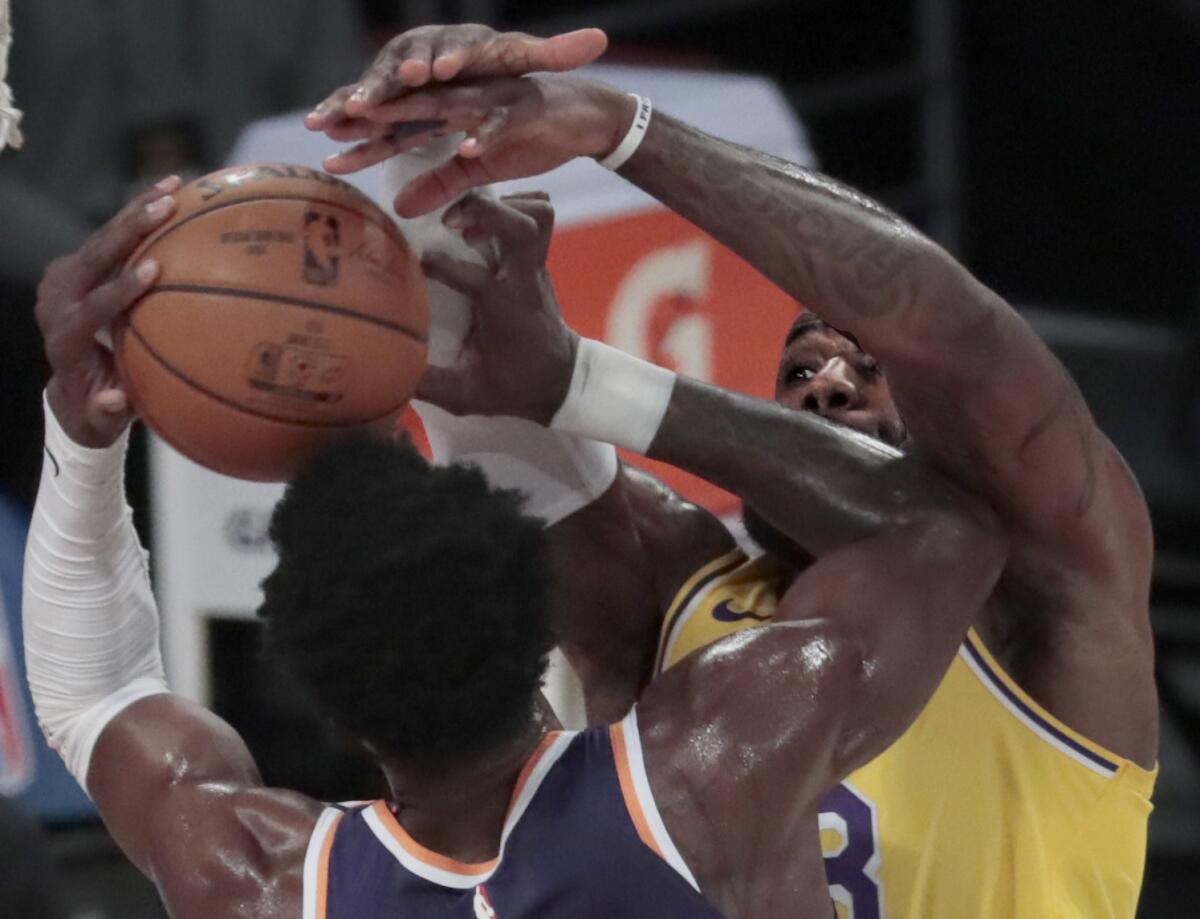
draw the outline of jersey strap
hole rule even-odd
[[[1114,778],[1124,766],[1131,766],[1143,772],[1137,765],[1108,751],[1057,719],[1034,700],[1005,672],[984,645],[977,633],[972,628],[960,649],[959,656],[999,704],[1022,724],[1042,740],[1082,766],[1105,778]]]
[[[309,841],[304,864],[302,919],[325,919],[327,907],[329,860],[336,828],[346,812],[339,806],[325,807],[319,818]]]
[[[645,768],[635,706],[622,721],[610,726],[610,737],[622,794],[631,818],[643,843],[662,858],[699,893],[699,886],[669,834],[656,805]]]
[[[735,549],[705,565],[689,578],[677,593],[663,620],[654,670],[656,675],[665,669],[671,649],[687,622],[704,600],[712,586],[721,578],[731,573],[749,560],[741,549]]]

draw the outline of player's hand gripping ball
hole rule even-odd
[[[247,480],[286,480],[309,453],[348,431],[393,415],[408,403],[425,368],[429,319],[425,282],[417,258],[392,220],[361,192],[336,178],[310,168],[277,164],[232,167],[198,179],[175,193],[179,208],[129,259],[130,266],[152,257],[162,266],[156,282],[125,315],[115,331],[117,362],[135,410],[152,429],[186,456],[216,471]]]

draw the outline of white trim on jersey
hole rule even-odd
[[[364,811],[364,818],[375,836],[408,871],[426,880],[441,886],[458,889],[470,889],[489,880],[502,863],[505,845],[512,830],[525,812],[541,784],[575,737],[577,732],[561,732],[547,748],[530,773],[525,785],[506,817],[498,854],[494,864],[486,871],[472,875],[446,870],[430,864],[408,851],[383,822],[373,808]]]
[[[320,885],[321,854],[327,838],[343,812],[333,807],[327,807],[321,813],[310,837],[304,863],[303,874],[303,904],[302,915],[303,919],[318,919],[318,907],[317,898]]]
[[[645,767],[635,706],[621,722],[621,728],[625,740],[628,763],[635,791],[647,823],[664,860],[699,893],[700,888],[673,841],[662,819],[656,804]]]
[[[706,583],[699,584],[692,598],[676,618],[664,642],[660,653],[656,656],[656,660],[661,661],[660,674],[669,669],[672,654],[687,624],[695,614],[697,610],[711,595],[714,590],[726,582],[730,576],[739,571],[752,559],[744,558],[736,566],[728,570],[723,570],[719,567],[710,575]],[[732,559],[738,550],[734,549],[721,558]]]
[[[1013,702],[997,682],[996,678],[976,660],[965,645],[959,649],[959,655],[992,696],[1021,723],[1046,743],[1078,763],[1104,778],[1113,778],[1117,773],[1118,767],[1106,767],[1084,755],[1067,744],[1058,736],[1036,720],[1020,706]]]

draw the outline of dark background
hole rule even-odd
[[[1193,0],[1006,0],[796,0],[760,3],[699,0],[528,2],[366,0],[346,6],[361,28],[345,81],[396,28],[428,21],[482,21],[540,33],[586,25],[605,26],[613,42],[608,60],[760,72],[776,78],[801,115],[824,170],[884,200],[944,243],[987,283],[1024,311],[1075,373],[1099,420],[1136,469],[1152,506],[1159,546],[1153,599],[1164,715],[1163,760],[1141,916],[1193,916],[1200,867],[1200,386],[1200,3]],[[40,463],[38,391],[44,379],[30,313],[33,265],[23,278],[0,273],[0,364],[3,380],[0,487],[29,502]],[[51,826],[51,847],[74,871],[73,901],[103,916],[158,916],[150,888],[132,879],[96,826]],[[231,649],[217,666],[233,688],[216,702],[287,776],[288,745],[247,698],[287,708],[271,681],[254,675],[247,635],[233,634],[217,643]],[[36,88],[20,83],[22,5],[55,0],[15,0],[17,35],[13,80],[19,104],[29,110],[29,148],[0,156],[0,179],[34,182],[67,203],[74,190],[48,173],[33,177],[12,165],[15,158],[37,156]],[[219,164],[224,151],[195,141],[208,132],[185,117],[175,132],[165,116],[148,128],[174,137],[203,169]],[[296,80],[277,77],[278,91],[263,94],[259,116],[317,101],[295,97]],[[300,62],[318,55],[320,35],[300,29],[290,53]],[[138,169],[127,156],[112,156],[123,189]],[[0,247],[20,230],[0,209]],[[145,477],[134,467],[134,502],[144,503]],[[262,2],[260,29],[277,28]],[[80,211],[79,221],[92,224],[102,215]],[[155,0],[170,7],[194,0]]]

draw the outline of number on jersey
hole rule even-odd
[[[838,919],[883,919],[883,898],[878,876],[881,860],[878,842],[878,820],[874,804],[850,785],[843,783],[830,792],[822,803],[819,815],[819,824],[827,878]]]

